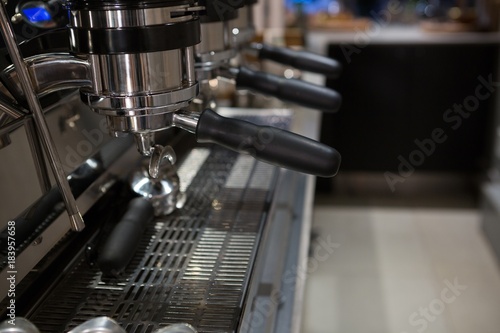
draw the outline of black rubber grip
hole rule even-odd
[[[302,70],[315,73],[322,74],[329,78],[334,79],[339,77],[343,68],[340,63],[333,59],[317,54],[311,52],[294,50],[286,48],[273,46],[262,44],[259,53],[259,58],[271,60],[283,64]]]
[[[245,67],[240,67],[239,71],[236,77],[236,82],[237,88],[246,88],[261,93],[273,96],[283,100],[291,102],[307,107],[320,110],[326,112],[336,112],[340,107],[342,99],[340,95],[335,91],[325,87],[294,79],[288,79],[268,73],[255,71],[249,69]]]
[[[110,276],[119,276],[127,266],[136,251],[140,241],[141,237],[146,226],[154,218],[154,210],[152,204],[143,197],[132,199],[129,204],[127,210],[122,218],[114,228],[102,248],[99,252],[97,263],[103,274]]]
[[[324,177],[332,177],[337,173],[341,160],[341,156],[335,149],[305,137],[273,127],[265,126],[258,126],[249,122],[223,117],[211,110],[205,110],[199,118],[196,133],[198,143],[215,143],[235,151],[249,154],[257,159],[286,168],[301,172]]]
[[[178,49],[198,44],[201,40],[200,24],[198,18],[191,20],[174,24],[169,24],[148,26],[139,28],[135,27],[126,27],[117,29],[113,28],[83,28],[69,27],[70,45],[72,52],[88,54],[115,54],[130,53],[153,52]],[[163,38],[158,38],[158,36],[166,36]]]

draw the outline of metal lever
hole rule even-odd
[[[174,120],[174,126],[196,133],[197,141],[201,143],[214,143],[225,147],[237,152],[247,153],[259,160],[293,170],[324,177],[333,177],[337,172],[340,166],[341,156],[335,149],[308,138],[276,128],[267,126],[259,126],[245,121],[223,117],[211,110],[207,109],[201,115],[197,116],[196,127],[193,121],[195,119],[192,114],[177,114]]]
[[[275,75],[264,72],[254,71],[245,67],[237,68],[225,68],[220,71],[222,76],[235,79],[237,88],[248,88],[257,92],[273,96],[285,101],[296,103],[303,106],[320,110],[324,112],[336,112],[340,107],[342,99],[340,95],[335,91],[328,88],[299,80],[293,79],[288,79]]]
[[[34,89],[27,69],[22,57],[6,11],[3,1],[0,7],[0,29],[13,63],[17,71],[21,85],[25,94],[28,104],[31,110],[44,147],[48,156],[48,159],[68,212],[71,228],[76,231],[80,231],[85,227],[84,222],[71,191],[68,181],[66,177],[59,157],[43,113],[43,110],[39,102]]]
[[[257,43],[251,43],[250,49],[257,52],[258,59],[267,59],[302,70],[325,75],[326,77],[334,79],[339,77],[343,68],[340,63],[333,59],[317,54],[311,52],[294,50],[286,48]]]

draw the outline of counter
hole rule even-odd
[[[368,45],[406,45],[410,44],[431,45],[443,45],[486,44],[500,44],[500,33],[496,32],[481,33],[475,32],[458,32],[454,33],[438,32],[427,32],[416,26],[389,25],[388,26],[375,22],[369,29],[349,32],[320,29],[311,29],[306,35],[306,44],[309,50],[317,53],[326,54],[326,45],[331,44],[345,44],[362,48]]]

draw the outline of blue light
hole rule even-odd
[[[26,19],[32,23],[37,23],[44,22],[52,20],[51,14],[50,13],[46,8],[40,7],[32,7],[30,8],[24,8],[22,9],[22,13]]]
[[[331,2],[336,2],[331,0],[285,0],[285,3],[288,10],[293,11],[297,11],[297,5],[302,5],[300,10],[307,14],[314,14],[322,12],[327,12],[329,6]]]

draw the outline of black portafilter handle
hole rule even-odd
[[[225,147],[237,152],[247,153],[259,160],[292,170],[323,177],[333,177],[338,171],[342,157],[335,149],[303,136],[269,126],[259,126],[246,121],[224,117],[207,108],[199,117],[196,131],[197,141],[201,143],[214,143]]]
[[[154,209],[151,203],[143,197],[139,197],[131,200],[124,215],[111,232],[104,244],[98,255],[97,264],[105,276],[119,276],[125,269],[135,253],[137,249],[144,231],[147,225],[154,218]]]
[[[235,77],[236,84],[237,88],[246,88],[264,94],[273,96],[282,100],[295,103],[306,107],[315,109],[330,113],[336,112],[340,107],[342,100],[341,96],[335,91],[328,88],[303,81],[295,79],[289,79],[264,72],[254,71],[245,67],[240,67]]]
[[[307,51],[294,50],[287,48],[255,43],[251,45],[253,49],[257,50],[259,59],[265,59],[274,61],[282,64],[291,66],[300,70],[321,74],[331,79],[335,79],[339,77],[342,71],[342,65],[337,61],[331,58]]]

